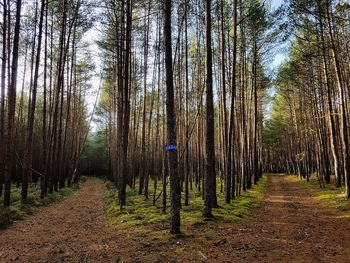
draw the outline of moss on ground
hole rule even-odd
[[[120,210],[118,202],[118,194],[117,190],[110,182],[106,182],[109,192],[109,197],[110,203],[108,211],[111,216],[111,223],[119,229],[127,229],[130,227],[142,231],[143,227],[152,225],[156,223],[162,225],[167,225],[169,215],[162,213],[161,202],[162,202],[160,197],[155,206],[152,205],[153,196],[147,201],[144,196],[138,194],[138,186],[134,189],[127,187],[127,202],[123,210]],[[241,196],[237,197],[228,205],[225,201],[225,197],[224,193],[220,193],[220,180],[217,185],[218,208],[213,208],[213,213],[216,222],[234,222],[247,215],[255,208],[259,206],[264,194],[267,184],[267,177],[263,176],[258,185],[254,185],[250,190],[243,192]],[[203,204],[202,195],[194,188],[190,193],[189,206],[184,206],[184,197],[182,193],[181,225],[194,225],[203,223],[202,210],[203,212]],[[157,196],[161,190],[161,183],[157,190]],[[148,184],[153,186],[153,181]],[[149,187],[151,189],[153,194],[153,187]],[[169,195],[167,199],[169,206]],[[169,186],[166,191],[169,193]],[[167,207],[167,212],[169,211],[169,207]]]
[[[36,184],[30,184],[28,191],[28,196],[27,200],[23,204],[21,201],[21,189],[14,186],[12,186],[11,193],[11,203],[10,207],[6,208],[0,205],[0,228],[5,228],[9,225],[13,223],[14,221],[21,220],[27,216],[34,213],[41,207],[60,200],[65,197],[76,191],[79,187],[79,185],[75,184],[70,187],[60,189],[56,192],[49,194],[44,198],[40,198],[40,185]],[[3,204],[3,195],[0,199],[0,203]]]
[[[330,207],[336,208],[344,213],[345,215],[350,217],[350,200],[345,200],[344,196],[345,196],[345,188],[336,188],[334,183],[325,185],[325,189],[321,189],[316,174],[312,174],[310,177],[310,181],[302,180],[295,176],[290,176],[289,178],[294,181],[303,186],[311,190],[317,199],[322,201]]]

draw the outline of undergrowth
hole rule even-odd
[[[155,206],[153,206],[153,182],[150,181],[150,197],[147,201],[144,196],[138,194],[138,185],[133,189],[127,186],[127,192],[126,205],[121,211],[118,202],[118,192],[111,182],[106,182],[109,192],[110,205],[108,210],[111,217],[111,223],[119,229],[126,229],[132,227],[141,229],[142,227],[151,225],[155,223],[163,225],[167,225],[169,216],[169,185],[167,188],[167,203],[168,201],[167,213],[162,213],[162,198],[158,199]],[[250,190],[243,192],[241,196],[237,197],[228,205],[225,201],[225,194],[220,192],[220,182],[217,183],[218,188],[217,190],[218,208],[213,208],[213,214],[215,218],[214,222],[234,222],[247,215],[255,208],[259,206],[265,191],[267,183],[267,177],[263,175],[258,184],[253,186]],[[190,190],[189,199],[189,206],[184,206],[184,195],[182,192],[182,198],[181,221],[182,225],[191,225],[200,224],[204,221],[202,216],[203,206],[202,194],[195,189],[193,184],[193,190]],[[161,183],[157,189],[157,197],[161,190]]]

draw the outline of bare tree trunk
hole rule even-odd
[[[327,17],[329,33],[330,38],[331,42],[331,49],[333,54],[332,58],[333,58],[337,80],[338,89],[340,97],[339,103],[340,107],[341,114],[340,127],[340,138],[342,147],[343,165],[343,170],[345,182],[345,198],[348,199],[350,198],[350,155],[349,148],[348,127],[348,123],[346,105],[345,90],[342,73],[341,72],[341,68],[336,47],[331,17],[331,3],[327,2]]]
[[[3,4],[3,14],[2,37],[2,53],[1,76],[0,99],[0,148],[5,150],[0,151],[0,198],[3,194],[4,174],[4,168],[5,164],[6,152],[5,143],[4,139],[5,135],[5,96],[6,74],[7,52],[7,45],[10,43],[7,43],[7,0],[5,0]]]
[[[189,100],[189,75],[188,66],[189,68],[188,61],[188,5],[188,1],[185,1],[185,206],[189,206],[189,175],[190,171],[189,162],[189,154],[189,138]]]
[[[44,63],[44,73],[43,94],[43,111],[42,116],[43,114],[42,125],[42,134],[43,142],[42,146],[43,160],[42,168],[43,172],[43,176],[41,179],[41,193],[40,197],[43,198],[46,196],[47,192],[48,183],[47,166],[47,137],[46,139],[47,133],[47,69],[48,49],[47,45],[48,23],[48,5],[46,1],[45,10],[45,49],[44,54],[45,52]]]
[[[215,190],[216,183],[215,164],[214,123],[213,83],[212,73],[212,47],[211,30],[212,26],[211,21],[211,0],[205,0],[206,33],[206,131],[205,138],[206,160],[205,168],[206,166],[205,179],[205,187],[204,191],[205,199],[204,207],[203,216],[208,218],[212,217],[212,208],[215,203],[216,188]]]
[[[181,195],[180,182],[177,169],[177,152],[175,151],[177,139],[176,138],[176,120],[175,111],[174,92],[173,77],[172,54],[172,41],[171,24],[172,0],[165,0],[164,5],[164,38],[165,56],[166,78],[166,94],[167,102],[166,100],[167,122],[167,142],[169,147],[168,156],[168,160],[170,180],[170,198],[171,204],[170,227],[170,231],[172,234],[176,234],[180,233],[180,209]]]
[[[31,97],[30,101],[31,101],[28,115],[27,134],[26,147],[24,157],[24,163],[22,183],[22,190],[21,195],[22,201],[26,200],[28,193],[28,182],[32,167],[32,157],[33,139],[34,117],[35,117],[36,101],[37,88],[38,84],[39,70],[41,52],[42,34],[43,22],[45,6],[45,0],[42,0],[41,2],[39,23],[38,42],[36,57],[33,84]]]
[[[141,153],[142,167],[140,173],[140,177],[139,194],[142,194],[142,192],[145,186],[145,176],[149,176],[145,174],[149,171],[147,171],[148,164],[146,158],[146,132],[147,98],[147,84],[148,62],[148,49],[149,35],[150,13],[149,15],[150,9],[150,2],[149,2],[147,11],[145,13],[145,24],[146,28],[145,35],[144,60],[144,65],[143,94],[143,115],[142,124]],[[148,189],[146,190],[145,188],[145,197],[148,198]]]
[[[231,186],[231,198],[234,199],[235,197],[236,182],[235,178],[234,159],[234,144],[235,123],[234,118],[235,108],[236,86],[236,80],[237,44],[237,20],[238,22],[237,15],[237,0],[234,0],[233,7],[233,20],[234,18],[233,25],[233,31],[234,37],[233,41],[232,74],[231,97],[230,117],[229,130],[228,138],[227,157],[227,172],[232,179]]]
[[[4,187],[4,206],[7,207],[10,205],[11,179],[11,165],[14,159],[15,153],[14,142],[13,144],[15,125],[16,96],[17,78],[18,59],[19,49],[20,23],[21,17],[21,7],[22,3],[21,0],[17,0],[16,9],[16,19],[14,32],[13,47],[12,59],[11,72],[11,81],[8,90],[8,118],[7,135],[5,141],[6,153]]]
[[[130,63],[130,56],[131,34],[131,25],[132,21],[131,4],[131,0],[126,0],[126,34],[125,43],[124,80],[123,101],[124,105],[123,110],[123,124],[122,147],[122,167],[121,172],[122,170],[121,181],[119,182],[120,190],[120,205],[121,209],[126,202],[126,184],[128,176],[128,165],[127,161],[128,153],[128,146],[130,114],[129,84]]]

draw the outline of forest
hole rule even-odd
[[[346,0],[161,0],[1,0],[0,153],[0,261],[41,262],[181,262],[276,262],[283,258],[282,262],[347,262],[350,256],[350,2]],[[299,252],[299,243],[304,243],[304,252]]]

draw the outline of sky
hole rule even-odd
[[[275,8],[280,6],[284,1],[282,0],[272,0],[272,7]]]
[[[283,53],[277,53],[274,59],[273,63],[273,67],[276,68],[284,61],[287,56],[287,54]],[[275,9],[281,6],[285,1],[281,0],[272,0],[272,8]]]
[[[271,70],[276,73],[276,71],[279,65],[287,58],[288,54],[285,50],[283,53],[276,53],[271,66],[270,69]],[[265,106],[264,113],[265,120],[266,119],[268,119],[270,117],[272,108],[272,100],[269,100]],[[275,9],[281,6],[285,1],[281,0],[272,0],[272,8]],[[268,95],[269,95],[271,99],[276,93],[276,89],[275,87],[271,87],[268,91]]]

